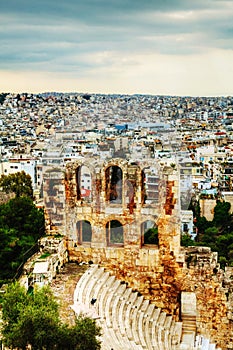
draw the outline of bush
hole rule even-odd
[[[78,317],[74,326],[69,326],[61,322],[59,315],[59,306],[48,286],[39,289],[35,289],[32,293],[28,293],[27,290],[18,283],[10,284],[3,296],[2,307],[2,318],[3,322],[2,329],[3,341],[5,345],[11,348],[25,349],[29,344],[32,350],[100,350],[100,343],[97,338],[100,334],[100,329],[92,319],[85,317]]]

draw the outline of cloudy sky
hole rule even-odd
[[[88,0],[1,0],[0,21],[0,91],[21,92],[61,91],[66,92],[127,93],[186,95],[200,96],[233,95],[233,0]]]

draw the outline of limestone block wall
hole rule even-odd
[[[226,271],[221,270],[217,261],[217,253],[211,252],[210,248],[204,247],[189,247],[184,250],[185,258],[185,263],[183,268],[184,278],[182,285],[182,289],[191,292],[195,292],[197,303],[197,331],[201,333],[204,337],[209,337],[215,341],[222,349],[233,349],[233,320],[232,316],[233,306],[232,300],[233,296],[232,292],[233,288],[233,268],[227,268]]]

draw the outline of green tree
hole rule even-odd
[[[43,210],[36,208],[31,198],[25,197],[16,197],[5,203],[0,206],[0,281],[0,285],[8,279],[13,278],[16,273],[17,269],[25,259],[25,253],[32,247],[33,247],[40,237],[43,236],[45,231],[44,214]]]
[[[34,236],[34,241],[38,239],[41,235],[39,231],[43,229],[44,225],[44,213],[42,209],[37,209],[31,198],[27,197],[16,197],[3,204],[0,207],[0,223],[1,227],[12,228],[18,232],[19,236],[28,235]]]
[[[216,239],[217,234],[218,236],[219,230],[217,227],[213,226],[211,227],[209,227],[205,229],[204,233],[201,237],[201,242],[204,243],[208,244],[209,243],[213,243],[217,240]]]
[[[229,213],[230,208],[231,206],[229,202],[227,202],[217,201],[216,205],[214,209],[214,216],[213,223],[218,227],[224,227],[228,226],[231,220],[231,216]]]
[[[155,227],[148,229],[144,234],[144,244],[156,244],[157,246],[158,242],[158,228],[156,227]]]
[[[204,233],[206,229],[210,227],[211,223],[212,222],[210,222],[204,217],[198,217],[195,226],[196,224],[196,226],[198,230],[198,234],[200,234]]]
[[[24,350],[30,344],[33,350],[96,350],[100,349],[100,343],[97,338],[100,334],[100,328],[96,325],[95,321],[85,317],[78,317],[74,326],[69,326],[61,322],[59,315],[59,306],[48,286],[40,289],[35,289],[32,294],[28,293],[25,288],[18,283],[9,285],[3,298],[2,307],[3,330],[2,331],[4,344],[11,348],[16,348],[20,350]]]
[[[189,234],[182,234],[181,237],[181,245],[186,247],[189,246],[195,246],[196,244],[196,242],[191,238]]]
[[[212,221],[207,221],[205,217],[201,217],[198,215],[196,215],[196,225],[198,229],[198,242],[195,244],[210,247],[212,251],[218,252],[219,261],[222,267],[227,266],[225,265],[233,266],[233,218],[229,211],[231,206],[230,203],[218,200],[214,209],[214,217]],[[192,245],[187,239],[181,245]],[[196,205],[192,207],[193,212],[198,206]]]
[[[58,344],[58,350],[95,350],[100,349],[100,343],[95,336],[100,336],[100,328],[96,325],[96,321],[87,317],[81,316],[76,319],[75,325],[72,327],[68,327],[67,325],[63,325],[60,329],[59,339]]]
[[[31,176],[27,174],[23,171],[19,172],[17,172],[12,174],[6,175],[2,175],[0,179],[0,186],[4,192],[9,193],[14,192],[17,198],[18,197],[22,196],[33,197],[33,193]]]

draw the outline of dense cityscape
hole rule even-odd
[[[233,117],[233,97],[186,97],[131,95],[111,95],[72,93],[73,94],[49,93],[34,95],[26,94],[2,94],[3,100],[0,107],[0,143],[1,161],[0,174],[8,175],[17,171],[24,171],[31,176],[35,195],[40,196],[43,177],[43,166],[51,164],[58,164],[63,167],[68,161],[87,156],[106,158],[116,157],[131,158],[139,161],[148,158],[153,158],[162,163],[171,164],[188,162],[192,169],[192,183],[193,191],[200,196],[212,198],[226,196],[232,189],[232,176],[233,148],[232,143],[233,129],[232,125]]]
[[[19,94],[5,93],[0,94],[0,177],[1,181],[0,215],[2,227],[1,261],[4,267],[0,278],[15,275],[28,289],[49,284],[57,298],[62,298],[64,323],[83,312],[95,320],[100,320],[95,332],[99,340],[91,349],[117,349],[207,350],[232,348],[232,306],[233,222],[232,218],[233,198],[233,97],[209,97],[134,95],[47,92],[38,94],[24,93]],[[33,193],[24,185],[19,189],[28,191],[39,211],[37,215],[30,204],[14,190],[16,198],[3,179],[13,179],[12,175],[21,176],[18,183],[30,179]],[[20,239],[32,245],[31,234],[37,242],[26,254],[20,245]],[[10,264],[4,257],[10,254],[16,259],[17,255],[24,259]],[[72,297],[63,285],[67,280],[73,283]],[[44,210],[45,222],[45,235],[41,232],[42,218],[40,210]],[[30,213],[22,213],[17,205],[30,206]],[[22,238],[16,238],[15,227],[20,227],[18,235]],[[57,327],[53,334],[54,339],[61,328]],[[9,344],[19,344],[7,337]],[[55,349],[60,343],[53,339]],[[65,334],[61,349],[66,349],[64,342]],[[34,337],[27,341],[33,345]],[[112,312],[114,307],[118,308],[116,313]],[[70,316],[70,306],[74,313]],[[214,312],[216,316],[207,316]]]

